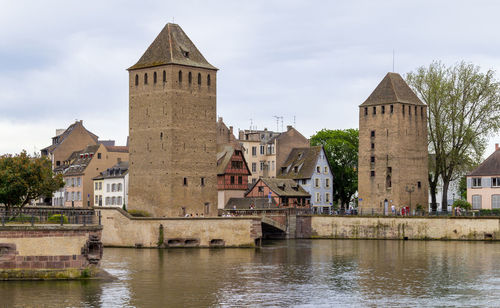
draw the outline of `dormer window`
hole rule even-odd
[[[297,173],[298,173],[298,166],[295,166],[294,168],[294,172]]]
[[[189,52],[187,51],[182,50],[182,54],[185,58],[189,58]]]

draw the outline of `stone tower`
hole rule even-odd
[[[411,206],[411,213],[419,204],[427,211],[428,205],[428,156],[427,133],[427,107],[415,94],[399,74],[395,73],[388,73],[364,103],[359,106],[359,147],[358,180],[359,207],[363,212],[390,213],[392,204],[398,209],[404,206]]]
[[[217,215],[216,134],[216,68],[207,61],[180,27],[176,24],[168,23],[134,66],[129,68],[129,137],[130,155],[129,178],[129,208],[147,211],[157,217],[179,217],[187,214],[211,216]]]

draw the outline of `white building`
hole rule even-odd
[[[128,162],[121,161],[112,167],[103,172],[98,176],[93,179],[94,187],[95,205],[102,206],[122,207],[128,205]]]

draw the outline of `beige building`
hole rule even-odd
[[[155,216],[175,217],[198,213],[210,216],[217,215],[216,130],[216,77],[217,69],[208,62],[178,25],[169,23],[162,30],[137,63],[129,68],[129,144],[130,148],[129,173],[129,208],[144,210]]]
[[[359,106],[359,141],[358,186],[359,209],[366,212],[373,211],[377,213],[390,213],[392,205],[397,209],[409,206],[412,213],[419,204],[426,211],[428,202],[428,159],[427,136],[427,107],[414,93],[398,73],[388,73],[364,103]]]
[[[65,184],[64,191],[64,206],[75,207],[90,207],[95,205],[94,200],[93,178],[100,174],[103,171],[113,166],[118,162],[128,160],[128,148],[123,146],[106,146],[99,144],[97,145],[87,146],[84,150],[74,153],[70,156],[71,164],[64,170],[63,175]],[[74,157],[76,153],[76,159]]]
[[[495,146],[495,152],[492,154],[481,164],[467,176],[467,200],[472,206],[473,210],[490,209],[500,209],[500,150],[497,143]]]
[[[225,150],[227,146],[230,146],[237,149],[241,149],[241,145],[235,137],[233,133],[233,128],[232,126],[228,127],[226,125],[223,121],[223,117],[219,117],[217,123],[216,128],[217,134],[216,132],[216,137],[217,151],[218,153]]]
[[[309,147],[309,140],[301,134],[296,129],[291,126],[287,126],[287,131],[280,133],[269,131],[267,129],[261,130],[245,130],[239,132],[239,141],[244,150],[243,153],[250,169],[251,175],[248,181],[253,184],[260,178],[264,177],[269,178],[275,178],[278,171],[285,162],[292,149],[296,147]]]

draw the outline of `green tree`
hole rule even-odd
[[[346,208],[357,190],[358,179],[357,176],[358,156],[359,134],[358,129],[334,130],[323,129],[311,137],[310,141],[312,146],[321,145],[324,147],[334,178],[333,195],[334,200],[340,200],[342,210]]]
[[[16,155],[6,155],[0,156],[0,204],[4,205],[9,216],[13,208],[21,208],[30,202],[30,200],[36,199],[42,196],[52,196],[53,192],[64,186],[62,175],[53,176],[51,162],[45,157],[30,156],[24,151]]]
[[[428,106],[428,133],[429,151],[432,155],[429,164],[429,181],[433,210],[436,210],[436,189],[439,178],[443,184],[442,207],[445,211],[447,207],[447,195],[450,182],[459,178],[480,160],[486,146],[488,137],[500,129],[500,84],[496,81],[492,70],[482,73],[479,66],[462,62],[448,68],[440,62],[434,62],[427,67],[420,67],[414,72],[408,73],[406,77],[408,83],[416,93]]]
[[[462,200],[467,200],[467,181],[466,176],[462,176],[459,181],[458,186],[458,191],[459,195]]]

